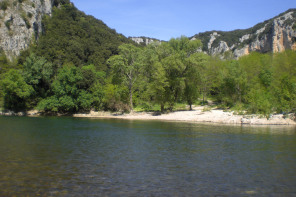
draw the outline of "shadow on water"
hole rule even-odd
[[[271,196],[269,195],[288,196],[296,195],[296,131],[295,127],[284,126],[250,126],[198,124],[194,123],[106,119],[88,119],[64,117],[42,117],[38,118],[18,117],[0,117],[0,196],[18,196],[27,195],[58,196],[62,195],[71,196],[75,195],[90,196],[94,195],[101,196],[206,196],[224,195],[229,196],[246,195]]]

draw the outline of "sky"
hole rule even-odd
[[[132,36],[144,36],[167,41],[172,38],[176,38],[183,35],[189,37],[202,32],[216,30],[228,31],[238,29],[244,29],[249,28],[259,23],[274,17],[291,8],[296,8],[296,0],[71,0],[78,9],[103,21],[106,25],[127,37]]]

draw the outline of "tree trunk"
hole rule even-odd
[[[129,87],[129,96],[130,106],[130,110],[133,111],[133,97],[132,99],[133,95],[132,90],[132,85],[130,82]]]
[[[202,104],[203,106],[205,102],[204,91],[203,93],[203,100]]]
[[[161,112],[164,112],[164,104],[161,104]]]

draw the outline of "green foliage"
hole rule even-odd
[[[36,108],[41,111],[52,112],[59,112],[59,111],[61,104],[59,101],[59,100],[56,96],[52,96],[50,97],[49,97],[40,101],[37,106]]]
[[[53,75],[53,67],[52,63],[48,62],[45,58],[36,56],[35,54],[31,54],[28,58],[27,56],[25,63],[24,61],[23,70],[23,74],[24,78],[27,83],[36,87],[39,86],[49,85],[51,78]]]
[[[0,100],[3,94],[4,108],[16,110],[35,108],[45,112],[64,113],[86,112],[92,109],[118,111],[124,112],[135,109],[148,111],[153,110],[164,112],[168,110],[185,109],[185,103],[189,105],[191,110],[193,104],[200,102],[204,105],[209,97],[225,108],[239,111],[241,113],[260,113],[267,117],[274,112],[285,113],[296,112],[296,51],[291,51],[275,54],[268,54],[252,53],[237,60],[231,60],[232,53],[226,54],[228,58],[223,60],[197,52],[202,46],[201,40],[190,40],[184,36],[161,43],[153,43],[146,47],[140,47],[129,43],[127,39],[109,28],[102,22],[77,10],[69,1],[59,1],[55,0],[52,18],[46,16],[43,20],[44,33],[40,35],[39,42],[23,53],[17,62],[22,66],[22,70],[8,70],[9,63],[4,54],[0,55],[0,77],[1,81]],[[213,45],[221,39],[231,43],[236,43],[246,30],[236,30],[229,34],[218,32],[221,36]],[[265,25],[268,32],[270,24],[268,21],[254,27],[246,32],[254,32]],[[209,39],[210,32],[205,32],[204,39]],[[10,28],[13,17],[6,26]],[[23,14],[27,18],[31,17],[27,14]]]
[[[271,86],[272,86],[272,90],[274,91],[276,108],[277,112],[286,113],[292,112],[296,112],[296,80],[295,75],[296,77],[296,52],[294,51],[285,51],[285,52],[274,55],[273,65],[276,75],[274,75],[274,80]]]
[[[48,96],[42,99],[38,104],[37,109],[47,112],[53,112],[72,113],[80,111],[89,111],[93,107],[97,109],[102,109],[103,105],[104,90],[102,88],[103,78],[105,75],[104,73],[96,71],[94,65],[83,66],[82,68],[76,67],[72,65],[64,65],[63,67],[59,68],[57,74],[54,79],[50,85],[50,92],[52,95],[48,94]],[[47,66],[43,66],[44,69]]]
[[[29,29],[31,28],[31,25],[28,18],[27,19],[27,15],[24,11],[23,13],[22,11],[21,16],[24,21],[28,30]]]
[[[226,72],[223,78],[223,81],[220,88],[221,90],[221,94],[222,98],[221,99],[223,103],[224,101],[227,105],[232,106],[238,102],[240,103],[244,101],[244,97],[246,93],[247,87],[247,79],[246,72],[245,72],[237,61],[230,61],[226,68]]]
[[[293,28],[294,32],[296,29],[296,22],[295,22],[292,28]]]
[[[140,61],[141,56],[140,49],[131,44],[124,44],[120,46],[119,47],[119,55],[112,56],[108,61],[108,62],[112,67],[113,72],[116,77],[121,77],[123,82],[128,89],[129,91],[129,105],[131,110],[133,110],[133,97],[134,85],[136,82],[140,73],[142,65]]]
[[[60,109],[58,110],[65,112],[69,112],[67,111],[73,112],[78,110],[78,107],[76,102],[74,101],[78,98],[79,94],[79,89],[78,84],[83,78],[82,74],[79,68],[72,66],[65,66],[59,70],[57,76],[56,80],[52,83],[52,88],[54,93],[58,98],[61,105]]]
[[[272,105],[272,101],[270,100],[272,97],[270,93],[270,92],[267,91],[260,87],[260,85],[257,85],[257,86],[251,89],[248,93],[247,97],[247,101],[249,104],[248,108],[249,112],[254,113],[258,113],[263,114],[268,117],[273,111]]]
[[[71,63],[78,66],[93,64],[97,69],[107,71],[107,66],[106,61],[111,56],[118,53],[118,46],[124,43],[132,42],[122,35],[116,33],[116,31],[111,29],[101,21],[94,18],[94,17],[86,15],[73,6],[69,1],[54,1],[54,6],[61,6],[53,9],[52,17],[46,16],[43,19],[43,34],[38,41],[37,46],[32,49],[37,55],[42,56],[53,63],[55,66],[59,67],[67,63]]]
[[[33,14],[30,12],[28,12],[27,15],[30,19],[31,18],[33,17]]]
[[[54,0],[53,2],[53,6],[58,7],[59,5],[63,5],[71,3],[70,2],[70,0]]]
[[[13,66],[9,64],[8,59],[7,59],[5,54],[4,51],[1,51],[0,54],[0,81],[3,77],[3,74],[7,72],[7,71],[12,68],[10,67]],[[0,108],[3,108],[4,102],[4,98],[2,86],[0,84]]]
[[[26,102],[28,98],[32,95],[34,91],[33,87],[27,84],[22,76],[18,70],[12,69],[5,73],[2,80],[1,81],[1,86],[3,90],[4,96],[4,105],[5,109],[13,110],[16,111],[23,110],[27,108]]]
[[[104,95],[103,102],[104,108],[105,110],[118,111],[122,111],[126,112],[130,110],[130,108],[127,103],[126,105],[129,96],[128,95],[128,91],[126,87],[124,87],[116,85],[111,84],[107,84],[104,89]]]
[[[92,102],[92,98],[91,94],[80,88],[79,85],[84,80],[83,75],[80,68],[74,67],[76,66],[67,65],[59,69],[56,78],[51,85],[54,95],[44,99],[38,104],[38,109],[46,111],[50,111],[55,112],[57,111],[65,113],[68,112],[75,112],[79,110],[89,110]]]
[[[22,74],[24,79],[26,83],[34,88],[34,94],[31,96],[30,101],[30,106],[33,107],[42,99],[48,96],[50,91],[50,86],[53,75],[54,74],[53,67],[52,63],[48,62],[43,57],[39,57],[34,54],[31,54],[30,56],[26,58],[26,60],[23,65],[23,72]]]
[[[5,21],[5,25],[9,31],[10,29],[11,31],[11,25],[13,22],[13,17],[11,16],[9,20]]]
[[[151,81],[148,85],[147,94],[152,97],[152,99],[150,98],[152,100],[156,103],[160,104],[161,106],[161,111],[164,111],[164,107],[167,100],[166,98],[167,98],[166,92],[169,87],[169,83],[164,69],[162,65],[163,64],[157,63],[154,66],[152,74]]]
[[[1,1],[0,4],[0,9],[4,11],[7,10],[7,9],[9,5],[7,0],[3,0],[5,1]]]

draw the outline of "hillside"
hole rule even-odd
[[[295,63],[296,51],[286,50],[295,48],[295,10],[290,10],[273,19],[261,23],[250,29],[227,32],[214,31],[196,35],[190,39],[184,36],[146,47],[141,46],[158,40],[142,37],[129,39],[111,29],[101,21],[80,11],[68,0],[51,1],[35,0],[25,0],[11,1],[5,0],[0,3],[2,18],[1,32],[0,71],[0,110],[11,110],[17,112],[24,112],[30,110],[37,110],[45,114],[62,114],[87,113],[91,110],[98,110],[127,112],[137,109],[162,113],[179,109],[178,105],[188,105],[191,110],[194,104],[205,104],[208,98],[218,104],[218,108],[228,109],[232,108],[240,113],[260,113],[267,117],[274,113],[291,114],[296,112],[296,68]],[[249,53],[251,54],[241,58],[233,59]],[[282,53],[272,53],[262,54],[269,51]],[[203,41],[203,48],[208,54],[201,51]],[[7,60],[6,55],[11,61]]]
[[[20,60],[20,64],[31,51],[43,57],[59,66],[65,63],[72,63],[79,66],[90,63],[103,67],[105,66],[105,61],[112,55],[117,53],[117,49],[120,44],[133,42],[122,35],[117,33],[114,29],[109,28],[106,24],[99,20],[80,11],[68,0],[29,0],[21,1],[5,0],[0,2],[0,47],[5,53],[10,60],[21,55]]]
[[[45,15],[51,15],[53,6],[57,6],[59,4],[58,1],[46,0],[41,1],[39,0],[35,0],[25,1],[21,0],[17,1],[9,0],[2,0],[0,3],[0,47],[10,59],[19,55],[22,50],[27,49],[33,40],[38,38],[40,33],[42,32],[42,17]]]
[[[129,37],[129,40],[121,34],[118,34],[101,21],[85,14],[77,9],[69,0],[21,0],[17,1],[9,0],[2,0],[0,3],[0,49],[2,49],[10,60],[18,56],[31,45],[38,41],[34,51],[52,61],[63,61],[58,64],[65,62],[71,62],[75,64],[91,63],[104,64],[106,59],[116,52],[118,46],[122,43],[135,42],[144,46],[154,42],[159,42],[160,40],[153,38],[143,37]],[[203,50],[211,55],[223,54],[236,58],[248,54],[253,51],[264,52],[280,52],[286,49],[296,49],[296,9],[291,9],[275,17],[258,24],[248,29],[242,29],[231,31],[211,31],[200,33],[189,38],[192,39],[200,39],[203,44]],[[49,47],[55,46],[55,53]],[[73,46],[75,49],[73,53]]]
[[[212,55],[222,54],[226,52],[231,52],[234,57],[238,57],[249,54],[250,52],[255,51],[264,53],[267,52],[281,52],[287,49],[296,49],[296,9],[291,9],[271,19],[258,24],[248,29],[240,30],[228,31],[230,32],[222,31],[210,31],[202,33],[197,34],[191,37],[191,39],[200,39],[203,44],[203,50]]]
[[[77,66],[80,66],[88,64],[93,64],[101,69],[106,68],[106,60],[111,56],[118,53],[118,46],[124,43],[130,43],[131,41],[122,35],[117,33],[114,29],[109,28],[105,23],[80,11],[70,3],[66,4],[53,10],[51,17],[47,16],[43,18],[43,30],[42,35],[35,46],[32,49],[37,55],[42,56],[56,65],[59,66],[65,63],[72,63]]]

